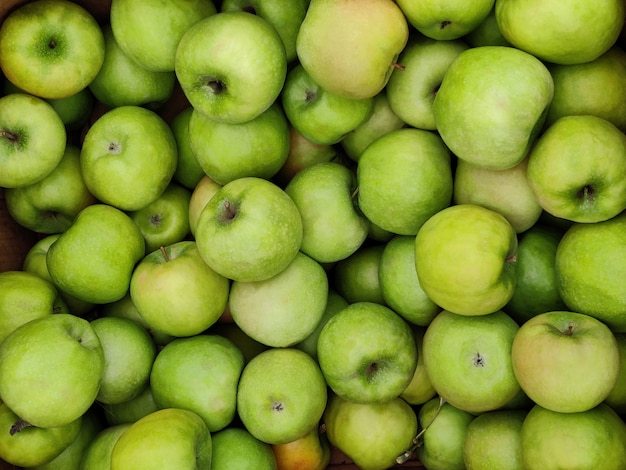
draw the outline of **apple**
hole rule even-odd
[[[88,321],[70,314],[54,314],[35,319],[17,328],[0,343],[0,398],[20,419],[33,426],[42,427],[61,426],[75,420],[86,412],[94,402],[99,389],[104,368],[104,353],[98,337]]]
[[[175,339],[162,348],[156,357],[150,376],[151,391],[158,408],[180,408],[192,411],[202,418],[211,433],[223,429],[231,423],[236,413],[236,398],[238,381],[245,363],[242,352],[230,340],[218,335],[199,334],[192,337]]]
[[[617,341],[621,357],[621,366],[619,375],[615,385],[607,397],[605,398],[604,403],[608,405],[617,413],[622,417],[626,411],[626,401],[624,391],[626,384],[626,334],[622,333],[614,333],[615,337]]]
[[[146,323],[156,330],[175,337],[185,337],[199,334],[216,322],[227,305],[230,287],[229,280],[213,270],[202,260],[196,241],[184,240],[154,251],[143,258],[134,269],[130,281],[130,295],[133,303]]]
[[[120,47],[131,59],[146,69],[161,72],[174,71],[175,65],[175,56],[178,44],[186,31],[197,22],[216,13],[217,9],[212,0],[155,0],[147,2],[142,0],[113,0],[110,5],[110,23],[114,36]]]
[[[491,169],[504,169],[513,167],[524,159],[543,126],[553,94],[554,83],[548,69],[539,59],[521,50],[504,46],[483,46],[468,49],[460,53],[455,61],[448,67],[433,103],[433,112],[438,132],[451,151],[460,159]]]
[[[86,447],[80,462],[80,470],[110,470],[111,456],[113,448],[119,438],[131,425],[131,423],[124,423],[126,424],[112,425],[104,428],[97,433]]]
[[[530,153],[527,171],[528,182],[538,201],[545,211],[555,216],[577,222],[598,222],[610,219],[622,212],[626,207],[626,180],[618,176],[626,171],[626,135],[610,122],[602,118],[591,115],[573,115],[560,118],[545,130],[539,138]]]
[[[383,470],[393,467],[397,460],[411,445],[418,428],[417,418],[414,409],[399,397],[387,401],[375,403],[356,403],[333,394],[329,398],[329,403],[324,413],[323,420],[329,442],[349,457],[359,469],[368,470]]]
[[[424,361],[423,346],[423,340],[426,329],[425,327],[416,325],[410,325],[412,330],[417,350],[418,358],[416,368],[412,378],[409,383],[399,396],[411,405],[422,405],[434,397],[437,393],[433,387],[427,372]]]
[[[158,410],[145,416],[132,424],[119,438],[113,448],[111,456],[111,470],[120,470],[130,468],[138,470],[145,470],[157,468],[176,468],[182,470],[190,470],[200,468],[209,468],[211,463],[212,449],[211,435],[204,421],[195,413],[188,410],[173,408],[167,408]]]
[[[170,127],[161,117],[154,112],[139,106],[128,105],[114,108],[106,112],[94,122],[85,135],[81,150],[80,159],[83,178],[90,192],[100,201],[126,211],[138,210],[157,199],[165,190],[173,177],[177,162],[177,144]]]
[[[354,99],[366,99],[374,96],[383,90],[395,68],[394,64],[399,54],[408,41],[409,27],[403,12],[393,0],[368,0],[364,2],[354,2],[347,0],[311,0],[305,17],[301,24],[297,37],[296,48],[299,62],[315,82],[324,89],[332,93]]]
[[[438,211],[448,206],[451,202],[453,187],[451,163],[451,154],[439,136],[433,132],[414,128],[404,128],[387,133],[370,144],[360,156],[357,167],[358,199],[358,207],[371,222],[392,233],[403,235],[415,235],[424,222]]]
[[[328,467],[331,455],[331,451],[327,436],[319,427],[314,427],[307,433],[301,437],[287,443],[271,445],[277,464],[277,468],[281,470],[324,470]]]
[[[385,245],[377,243],[369,244],[363,245],[348,257],[335,263],[329,274],[332,285],[340,295],[346,299],[350,304],[358,302],[371,302],[386,306],[379,275],[381,261]]]
[[[289,121],[300,133],[313,142],[324,145],[331,145],[339,143],[347,134],[363,123],[370,117],[373,107],[373,98],[356,99],[339,95],[325,89],[313,79],[311,74],[299,63],[289,70],[280,98],[282,106]]]
[[[202,178],[206,176],[202,168],[196,159],[195,155],[191,147],[189,132],[189,122],[194,109],[190,106],[186,106],[171,119],[170,125],[177,144],[178,154],[177,166],[173,176],[174,180],[184,187],[192,191],[196,188]]]
[[[256,177],[244,177],[227,183],[213,195],[201,213],[196,228],[195,237],[198,249],[204,261],[219,274],[231,280],[245,282],[266,280],[278,274],[292,262],[300,248],[303,235],[302,220],[296,205],[284,190],[268,180]]]
[[[626,7],[622,0],[603,0],[599,1],[573,0],[566,3],[554,2],[547,4],[539,0],[520,2],[509,0],[495,0],[495,10],[497,23],[504,37],[516,48],[526,51],[545,62],[561,64],[574,64],[592,61],[608,50],[617,40],[623,27],[626,11]]]
[[[387,307],[369,302],[356,302],[336,313],[325,325],[320,332],[317,346],[318,362],[328,385],[336,394],[347,400],[360,403],[384,402],[398,397],[406,388],[412,379],[417,365],[418,356],[415,340],[411,328],[401,317]]]
[[[192,191],[189,203],[189,224],[191,235],[195,235],[198,220],[203,209],[214,194],[223,186],[209,178],[206,174],[198,182]]]
[[[566,311],[552,311],[536,315],[521,325],[513,341],[511,355],[514,373],[521,387],[532,401],[543,408],[562,413],[580,413],[591,409],[601,403],[609,394],[616,384],[621,368],[621,353],[615,336],[605,324],[594,318],[581,313]]]
[[[33,184],[44,178],[52,172],[63,158],[67,141],[67,136],[64,124],[59,115],[50,104],[40,98],[23,93],[13,93],[0,98],[0,164],[3,170],[0,176],[0,187],[13,188]]]
[[[116,404],[111,404],[101,403],[104,417],[109,426],[114,426],[122,424],[131,424],[149,414],[160,409],[155,402],[152,392],[151,386],[148,384],[137,396],[127,401]]]
[[[276,458],[270,445],[259,440],[244,428],[236,427],[228,427],[212,434],[212,453],[211,470],[229,470],[234,468],[243,469],[274,470],[278,470]]]
[[[296,205],[302,218],[303,236],[300,250],[320,263],[332,263],[346,258],[354,253],[363,244],[368,234],[368,221],[357,209],[355,200],[356,176],[353,170],[338,162],[332,161],[312,165],[295,174],[285,188],[285,192],[289,195]],[[341,224],[336,223],[341,219]]]
[[[303,436],[318,425],[327,404],[327,386],[319,366],[308,354],[293,348],[270,348],[256,356],[246,364],[241,374],[237,390],[237,411],[243,425],[252,435],[261,441],[271,445],[287,443]]]
[[[4,20],[0,29],[0,67],[7,79],[26,92],[42,98],[64,98],[75,94],[88,86],[98,72],[104,60],[105,51],[103,33],[95,18],[83,7],[77,3],[64,0],[39,0],[21,5],[10,13]]]
[[[424,335],[422,353],[427,375],[438,395],[457,408],[475,414],[499,409],[511,401],[521,391],[513,369],[511,354],[512,344],[519,327],[515,321],[501,310],[487,315],[473,316],[455,314],[444,310],[436,316],[428,326]]]
[[[516,232],[504,216],[487,208],[471,204],[458,204],[444,209],[434,215],[422,226],[415,239],[415,264],[420,285],[429,298],[443,309],[462,315],[483,315],[498,311],[510,300],[516,285],[516,262],[517,237]]]
[[[140,230],[130,217],[120,210],[112,206],[98,203],[89,205],[78,214],[74,222],[49,248],[46,257],[47,266],[51,279],[58,289],[80,300],[97,304],[113,302],[123,297],[129,289],[132,274],[135,264],[145,255],[145,244]]]
[[[470,47],[491,46],[507,46],[512,47],[510,43],[505,39],[499,28],[494,7],[479,25],[463,37],[463,41],[467,43]]]
[[[238,178],[251,176],[268,179],[275,175],[287,159],[289,148],[289,125],[286,117],[278,104],[273,104],[258,116],[243,123],[216,122],[197,110],[193,111],[189,121],[189,142],[196,160],[207,176],[218,183],[223,185]]]
[[[188,29],[179,42],[175,58],[175,71],[183,92],[195,110],[216,121],[234,124],[249,121],[266,111],[277,99],[283,86],[287,71],[286,53],[280,36],[271,24],[259,16],[244,11],[218,12],[201,20]]]
[[[67,144],[62,159],[52,171],[42,179],[29,185],[5,189],[5,202],[10,215],[21,225],[28,229],[41,234],[53,234],[63,232],[69,228],[80,211],[89,205],[97,201],[88,189],[83,179],[80,164],[80,148],[72,144]]]

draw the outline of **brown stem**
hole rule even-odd
[[[160,250],[163,255],[164,258],[167,263],[168,261],[169,263],[170,259],[164,246],[160,246]]]
[[[33,425],[24,420],[20,418],[19,420],[14,423],[11,427],[9,431],[10,435],[14,435],[19,432],[28,427],[32,427]]]

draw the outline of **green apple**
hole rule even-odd
[[[177,113],[170,121],[170,125],[177,144],[178,154],[177,166],[172,178],[181,185],[192,191],[194,190],[200,181],[206,175],[198,162],[192,149],[189,134],[189,121],[194,110],[192,106],[187,106]]]
[[[568,115],[580,115],[591,114],[605,119],[612,123],[622,131],[626,132],[626,65],[626,49],[615,46],[594,60],[580,64],[550,64],[549,69],[554,81],[554,96],[549,108],[545,124],[552,125],[558,118]]]
[[[626,467],[626,424],[608,405],[601,404],[591,410],[577,413],[562,413],[551,411],[536,405],[529,411],[522,425],[521,433],[522,463],[524,469],[533,470],[549,470],[563,468],[600,468],[610,470],[617,470]]]
[[[236,123],[216,122],[195,109],[190,117],[188,131],[190,145],[196,160],[207,176],[218,183],[223,185],[238,178],[250,176],[269,179],[277,173],[287,159],[289,148],[289,125],[284,113],[278,104],[274,104],[258,116],[244,123]]]
[[[0,187],[11,188],[33,184],[49,175],[56,167],[63,158],[67,141],[67,136],[64,124],[59,115],[49,103],[40,98],[23,93],[13,93],[0,98],[0,164],[3,170],[0,174]]]
[[[594,60],[609,49],[618,39],[624,23],[626,8],[622,0],[601,0],[597,1],[581,0],[573,0],[566,3],[554,2],[547,4],[539,0],[520,2],[512,0],[496,0],[495,9],[498,26],[504,37],[516,48],[526,51],[545,62],[564,64],[584,63]]]
[[[617,341],[621,357],[621,366],[619,375],[615,385],[604,401],[604,403],[608,405],[622,417],[626,412],[626,395],[624,391],[626,388],[626,333],[614,333],[615,337]]]
[[[80,148],[72,144],[68,144],[61,160],[51,173],[35,183],[15,188],[5,188],[5,195],[6,206],[9,213],[19,224],[35,232],[43,234],[52,234],[64,232],[70,227],[78,213],[87,206],[96,202],[95,198],[88,189],[83,179],[80,164]]]
[[[204,208],[213,195],[223,186],[204,175],[192,190],[191,197],[189,203],[189,224],[191,235],[195,235],[198,221],[201,213]]]
[[[386,305],[379,276],[380,266],[385,245],[377,243],[369,244],[363,245],[352,254],[334,264],[329,274],[332,285],[342,297],[346,299],[350,304],[363,301],[372,302],[382,305]]]
[[[414,409],[399,397],[379,403],[356,403],[333,394],[330,398],[323,417],[329,442],[350,458],[359,469],[368,470],[384,470],[395,466],[397,458],[403,454],[411,445],[418,428],[417,418]]]
[[[301,215],[303,227],[303,236],[300,250],[320,263],[332,263],[346,258],[354,253],[363,243],[367,237],[369,222],[356,208],[355,198],[356,176],[353,170],[340,163],[332,161],[315,164],[298,172],[285,187],[285,191],[295,203]]]
[[[93,438],[86,448],[80,462],[80,470],[110,470],[111,460],[111,456],[113,448],[119,438],[131,425],[131,423],[124,423],[126,424],[113,425],[106,427],[98,432]]]
[[[402,318],[390,309],[384,306],[369,302],[358,302],[352,304],[335,314],[325,325],[320,332],[317,346],[318,362],[328,385],[336,394],[347,400],[362,403],[383,402],[398,397],[405,389],[413,377],[417,364],[418,357],[416,345],[412,330]]]
[[[154,251],[143,258],[137,265],[132,274],[129,288],[132,301],[141,316],[153,329],[175,337],[184,337],[199,334],[216,322],[223,312],[227,304],[230,287],[229,280],[212,269],[202,259],[196,242],[192,240],[184,240]]]
[[[284,190],[268,180],[256,177],[243,177],[226,184],[213,195],[201,213],[196,228],[195,237],[199,252],[205,262],[218,273],[231,280],[248,282],[268,279],[276,275],[288,266],[299,251],[303,235],[302,219],[296,205]]]
[[[391,108],[395,114],[407,124],[418,129],[436,130],[436,125],[433,113],[433,103],[444,76],[450,65],[460,53],[468,49],[468,45],[459,39],[441,40],[419,36],[410,41],[399,56],[398,61],[404,68],[397,73],[392,74],[386,87],[386,92]],[[427,8],[427,5],[420,4],[419,8]],[[401,7],[403,2],[398,2]]]
[[[126,211],[138,210],[157,199],[165,190],[172,179],[177,163],[177,144],[170,127],[156,112],[137,106],[130,105],[113,108],[98,118],[86,133],[80,154],[81,168],[84,180],[91,193],[102,202],[119,208]]]
[[[428,37],[438,40],[456,40],[468,34],[478,27],[488,15],[494,6],[494,0],[479,0],[471,2],[460,0],[444,2],[440,0],[430,0],[418,2],[412,2],[408,0],[396,0],[410,24],[418,31]]]
[[[129,56],[121,49],[114,36],[110,24],[102,26],[105,43],[105,52],[104,61],[98,73],[88,85],[89,89],[99,102],[110,108],[128,105],[144,106],[150,109],[158,109],[172,96],[176,79],[174,71],[156,71],[147,69],[141,65],[133,58]]]
[[[277,99],[283,86],[287,71],[286,53],[280,36],[271,24],[259,16],[243,11],[217,13],[197,22],[183,35],[177,47],[175,59],[175,71],[184,94],[195,109],[213,120],[235,124],[252,120],[270,107]]]
[[[95,332],[88,321],[70,314],[54,314],[35,319],[17,328],[0,343],[0,398],[22,420],[34,426],[45,427],[61,426],[75,420],[88,410],[94,402],[99,389],[104,368],[104,358],[103,349]]]
[[[409,322],[416,325],[427,326],[436,315],[440,312],[441,308],[430,299],[423,290],[417,276],[415,260],[415,237],[407,235],[396,235],[384,245],[379,266],[379,281],[385,303],[397,313]]]
[[[427,373],[432,385],[440,396],[455,407],[471,413],[479,413],[498,409],[505,405],[519,393],[520,388],[513,369],[511,354],[511,347],[519,327],[515,321],[501,310],[487,315],[473,316],[455,314],[444,310],[436,316],[428,326],[424,336],[422,352]]]
[[[533,226],[539,219],[543,211],[531,187],[527,176],[528,156],[512,168],[496,170],[482,167],[460,159],[457,161],[454,178],[453,203],[458,204],[474,204],[483,206],[502,214],[518,233],[524,232]]]
[[[623,252],[626,245],[626,212],[609,220],[592,224],[577,223],[570,227],[563,236],[557,248],[555,263],[558,291],[562,299],[569,309],[596,317],[615,332],[626,332],[626,320],[624,316],[626,301],[622,279],[626,272],[626,257]]]
[[[354,99],[366,99],[374,96],[383,90],[395,68],[394,64],[399,54],[408,41],[409,27],[406,18],[396,3],[391,0],[370,0],[358,2],[347,0],[311,0],[305,17],[299,29],[296,44],[298,58],[300,63],[316,83],[329,92]]]
[[[230,340],[218,335],[201,334],[192,337],[176,339],[162,348],[154,361],[150,378],[152,394],[155,402],[159,408],[180,408],[192,411],[202,418],[211,433],[218,431],[231,424],[236,412],[236,398],[238,382],[245,363],[243,354]]]
[[[138,226],[144,238],[146,253],[151,253],[162,246],[167,246],[185,240],[190,233],[189,218],[189,207],[191,196],[191,191],[185,187],[175,182],[171,182],[158,198],[140,209],[130,212],[129,215]]]
[[[49,274],[57,288],[80,300],[100,304],[116,301],[123,297],[129,289],[131,277],[135,264],[145,255],[145,244],[140,230],[130,217],[117,208],[104,204],[92,204],[83,209],[77,216],[74,222],[49,248],[46,257]]]
[[[336,94],[327,90],[318,84],[300,63],[289,70],[280,98],[282,106],[289,121],[298,131],[308,139],[319,144],[332,145],[340,142],[344,136],[366,121],[370,117],[373,107],[373,98],[355,99]]]
[[[121,49],[133,60],[148,70],[159,71],[174,71],[175,65],[175,56],[178,44],[186,31],[197,22],[218,12],[213,0],[115,0],[110,2],[110,24],[116,40],[119,44]]]
[[[601,403],[609,394],[615,386],[621,370],[621,353],[615,336],[605,324],[598,320],[585,314],[568,311],[551,311],[536,315],[521,325],[512,344],[511,357],[515,375],[522,389],[534,403],[553,411],[564,413],[577,413],[589,410]]]
[[[463,41],[467,43],[470,47],[491,46],[512,46],[504,37],[498,26],[495,10],[495,1],[494,3],[494,7],[481,23],[470,32],[463,37]]]
[[[275,455],[270,445],[259,440],[253,436],[250,432],[243,428],[235,427],[230,427],[216,432],[212,434],[212,443],[213,449],[211,466],[211,470],[230,470],[234,468],[245,470],[277,470],[278,468]]]
[[[254,357],[243,369],[237,389],[237,411],[243,425],[253,436],[261,441],[272,445],[290,442],[304,435],[318,425],[327,403],[327,386],[318,364],[305,352],[292,348],[271,348]]]
[[[560,118],[545,130],[539,138],[530,153],[527,171],[528,182],[543,209],[554,216],[577,222],[600,222],[614,217],[626,209],[626,180],[619,175],[626,173],[626,135],[610,122],[602,118],[591,115],[573,115]]]
[[[153,412],[133,423],[119,438],[113,448],[111,458],[110,470],[121,470],[131,468],[138,470],[145,470],[159,468],[175,468],[181,470],[194,470],[200,468],[209,468],[211,463],[212,447],[211,435],[204,421],[194,412],[182,409],[172,408],[166,408]]]
[[[510,299],[516,286],[516,259],[517,239],[516,232],[503,215],[484,207],[470,204],[452,205],[434,215],[422,226],[415,239],[415,264],[420,285],[430,299],[445,310],[464,315],[484,315],[500,310]]]
[[[269,346],[262,344],[249,336],[233,321],[218,321],[205,332],[207,334],[213,334],[221,336],[231,341],[242,353],[246,364],[254,357],[265,350],[269,349]]]
[[[432,399],[437,393],[433,387],[427,372],[424,361],[423,346],[423,340],[426,328],[418,325],[410,325],[412,330],[417,350],[418,358],[416,368],[412,378],[407,386],[399,396],[411,405],[421,405]]]
[[[323,470],[329,467],[331,456],[331,451],[327,436],[323,426],[312,428],[309,432],[293,441],[283,444],[276,444],[271,446],[279,469],[291,469],[295,470],[299,465],[310,470]]]
[[[4,20],[0,29],[0,66],[7,79],[26,92],[42,98],[64,98],[75,94],[88,86],[98,72],[104,60],[104,41],[102,31],[95,19],[86,9],[77,3],[64,0],[38,0],[20,6],[11,12]]]
[[[382,228],[395,234],[406,235],[415,235],[424,222],[433,215],[450,204],[452,198],[453,184],[450,152],[438,135],[430,131],[412,128],[406,128],[389,132],[371,143],[360,156],[357,167],[358,199],[358,207],[370,221]]]
[[[157,353],[157,349],[153,339],[141,325],[131,319],[105,316],[91,321],[91,325],[98,337],[103,348],[105,363],[101,385],[96,400],[101,403],[112,404],[121,403],[135,398],[148,384],[153,362]]]
[[[104,417],[109,426],[113,426],[123,424],[131,424],[149,414],[160,409],[155,402],[150,384],[148,385],[135,397],[127,401],[116,404],[111,404],[101,403]]]
[[[233,282],[230,290],[229,301],[230,312],[235,322],[245,333],[257,341],[271,347],[290,347],[303,340],[312,333],[321,320],[326,307],[328,295],[328,280],[326,272],[319,263],[302,252],[298,252],[292,262],[278,274],[266,280],[253,282]]]
[[[511,168],[523,160],[534,142],[544,123],[553,94],[554,85],[549,70],[540,60],[530,54],[515,48],[503,46],[483,46],[471,48],[460,53],[455,61],[448,68],[433,102],[433,112],[437,129],[443,140],[453,153],[459,158],[487,168],[498,169]]]

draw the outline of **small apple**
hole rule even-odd
[[[249,336],[233,321],[218,321],[205,332],[207,334],[213,334],[221,336],[231,341],[242,353],[246,364],[254,357],[265,350],[269,349],[269,346],[262,344]]]
[[[372,302],[386,306],[379,275],[382,256],[385,245],[377,243],[369,244],[363,245],[348,257],[335,263],[329,274],[332,285],[340,295],[346,299],[350,304],[358,302]]]
[[[277,466],[276,458],[270,445],[259,440],[253,436],[250,432],[243,428],[237,427],[228,427],[212,434],[212,453],[211,470],[251,469],[260,470],[277,470],[282,467]]]
[[[173,176],[174,180],[191,191],[193,191],[204,176],[206,176],[202,168],[198,162],[192,149],[189,134],[189,122],[194,109],[190,106],[186,106],[171,119],[170,125],[177,144],[178,154],[177,166]]]
[[[421,405],[432,399],[437,393],[433,387],[427,372],[424,361],[423,346],[423,340],[426,328],[418,325],[410,325],[412,330],[417,350],[418,358],[416,368],[412,378],[407,386],[399,396],[411,405]]]
[[[505,39],[499,28],[495,12],[495,8],[492,8],[490,12],[480,24],[470,32],[463,37],[463,41],[472,47],[489,46],[508,46],[512,47],[510,43]]]
[[[271,447],[275,456],[278,470],[325,470],[328,466],[330,461],[331,451],[326,433],[320,432],[319,427],[314,427],[307,433],[301,437],[287,443],[272,445]]]
[[[198,220],[203,209],[214,194],[223,186],[209,178],[208,176],[204,175],[193,189],[189,203],[189,223],[191,235],[195,235]]]
[[[159,409],[152,394],[151,386],[149,384],[135,397],[127,401],[116,404],[101,404],[104,417],[109,426],[115,426],[121,424],[131,424]]]
[[[111,460],[111,456],[113,448],[120,436],[130,427],[131,423],[124,423],[126,424],[113,425],[106,427],[98,432],[93,438],[86,448],[82,457],[80,464],[80,470],[110,470]]]

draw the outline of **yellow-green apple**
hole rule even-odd
[[[495,2],[494,7],[483,21],[474,29],[463,37],[463,41],[472,47],[489,46],[512,46],[504,37],[498,26],[495,10]]]
[[[328,385],[336,394],[347,400],[361,403],[384,402],[398,397],[405,389],[412,379],[417,365],[418,356],[415,340],[411,329],[404,319],[387,307],[369,302],[356,302],[336,313],[325,325],[319,334],[317,350],[319,364]]]
[[[129,289],[131,277],[136,263],[145,256],[145,246],[142,234],[137,226],[130,217],[120,210],[110,205],[98,203],[89,205],[78,214],[74,222],[50,247],[46,255],[46,262],[51,279],[58,289],[80,300],[100,304],[116,301],[123,297]]]
[[[300,27],[296,43],[297,53],[299,61],[315,82],[329,92],[355,99],[364,99],[373,97],[383,89],[395,68],[395,60],[408,41],[409,26],[403,12],[393,0],[371,0],[356,2],[349,0],[311,0],[305,17]]]
[[[617,41],[624,23],[626,6],[622,0],[601,0],[597,1],[579,0],[546,3],[539,0],[520,2],[513,0],[495,0],[495,10],[498,26],[503,35],[515,48],[526,51],[544,62],[563,64],[585,63],[594,60],[609,49]]]
[[[186,106],[171,119],[170,125],[177,144],[178,154],[177,166],[172,178],[181,185],[192,191],[193,191],[205,174],[202,168],[196,159],[192,149],[189,134],[189,121],[194,110],[192,106]]]
[[[50,174],[63,158],[67,142],[67,133],[63,122],[58,114],[50,104],[42,99],[25,93],[13,93],[0,98],[0,164],[2,168],[0,175],[0,187],[10,188],[33,184]]]
[[[192,191],[189,203],[189,226],[191,235],[194,236],[196,232],[197,223],[201,213],[204,208],[213,195],[223,186],[204,175],[198,182]]]
[[[38,0],[21,5],[10,13],[4,20],[0,29],[0,67],[7,79],[26,92],[42,98],[64,98],[72,95],[87,87],[98,72],[104,60],[104,41],[101,27],[90,13],[78,3],[65,0]]]
[[[290,264],[278,274],[266,280],[249,282],[234,281],[231,285],[228,303],[232,317],[237,325],[249,336],[261,343],[271,347],[287,347],[292,346],[308,337],[320,322],[326,307],[328,295],[328,278],[325,270],[319,263],[302,252],[298,252]]]
[[[99,390],[104,368],[104,358],[103,349],[95,332],[88,321],[70,314],[61,313],[41,317],[22,325],[16,329],[0,343],[0,398],[20,419],[34,426],[43,427],[61,426],[75,420],[86,412],[92,405]]]
[[[112,425],[108,426],[98,432],[93,438],[86,448],[80,462],[80,470],[110,470],[111,460],[111,456],[113,448],[120,436],[130,427],[131,423],[124,423],[126,424]]]
[[[352,131],[368,119],[372,112],[373,106],[373,98],[356,99],[339,95],[325,89],[313,79],[311,75],[300,63],[289,70],[280,98],[281,103],[287,118],[292,126],[308,139],[316,143],[326,145],[332,145],[340,142],[346,134]]]
[[[400,398],[396,398],[378,403],[357,403],[344,399],[337,395],[333,394],[329,397],[329,402],[323,417],[329,442],[350,458],[360,470],[383,470],[393,467],[396,463],[396,459],[400,456],[410,447],[418,429],[417,417],[413,408]]]
[[[145,470],[157,468],[176,468],[180,470],[189,470],[210,467],[212,452],[212,444],[210,432],[202,419],[194,412],[187,410],[175,408],[164,408],[145,416],[132,424],[119,438],[113,448],[111,458],[111,470],[120,470],[131,468],[138,470]]]
[[[109,426],[113,426],[121,424],[131,424],[145,416],[159,409],[152,394],[151,386],[149,385],[135,397],[125,402],[117,404],[101,404],[104,417]]]
[[[427,372],[424,361],[423,348],[423,340],[426,329],[425,327],[412,324],[411,326],[417,350],[418,358],[416,368],[412,378],[407,386],[399,396],[411,405],[422,405],[437,395],[433,387]]]
[[[87,131],[82,145],[80,157],[83,178],[90,192],[100,201],[126,211],[138,210],[156,199],[165,191],[173,176],[177,163],[177,145],[170,126],[155,112],[139,106],[128,105],[114,108],[99,117]]]
[[[238,381],[245,363],[243,354],[233,342],[220,335],[200,334],[187,338],[178,338],[164,346],[157,355],[150,376],[150,384],[155,403],[160,408],[180,408],[192,411],[202,418],[211,433],[218,431],[231,424],[236,412],[236,398]]]
[[[448,207],[435,214],[422,226],[415,239],[415,264],[420,285],[430,299],[445,310],[464,315],[480,315],[492,313],[502,308],[510,299],[516,286],[516,264],[517,234],[505,217],[494,211],[474,204],[460,204]]]
[[[319,427],[314,427],[306,434],[290,442],[282,444],[276,444],[271,446],[277,463],[277,470],[323,470],[327,468],[329,464],[331,455],[331,451],[327,436],[325,432],[321,432]]]
[[[379,277],[380,265],[385,245],[379,243],[369,244],[363,245],[348,257],[334,264],[329,274],[332,285],[340,295],[346,299],[350,304],[365,301],[386,305]]]
[[[614,217],[626,209],[626,179],[621,176],[626,173],[626,135],[610,122],[602,118],[591,115],[573,115],[561,117],[549,127],[538,139],[530,153],[527,171],[527,176],[530,186],[544,210],[554,216],[577,222],[600,222]]]
[[[232,426],[213,433],[212,436],[212,453],[211,470],[230,470],[234,468],[243,469],[268,470],[278,470],[276,458],[270,445],[259,440],[244,428]]]
[[[615,385],[604,401],[604,403],[608,405],[622,417],[626,412],[626,395],[624,392],[626,389],[626,333],[614,333],[615,337],[617,341],[621,357],[621,366],[619,375]]]
[[[506,169],[514,166],[523,160],[542,129],[553,94],[554,83],[548,69],[539,59],[521,50],[504,46],[483,46],[468,49],[460,53],[446,71],[433,103],[433,111],[438,132],[445,143],[458,158],[492,169]]]
[[[600,468],[610,470],[617,470],[626,467],[626,426],[622,418],[607,405],[601,404],[585,412],[573,413],[562,413],[549,410],[536,405],[529,411],[522,425],[521,432],[522,464],[524,469],[533,470],[541,470],[563,468]]]
[[[287,62],[285,49],[281,38],[275,28],[265,19],[245,11],[218,12],[201,20],[188,29],[179,42],[175,58],[175,71],[184,94],[195,110],[216,121],[232,123],[241,123],[254,119],[270,107],[279,96],[287,75]]]
[[[515,321],[501,310],[487,315],[473,316],[455,314],[444,310],[436,316],[428,326],[424,335],[422,352],[427,373],[431,383],[438,395],[457,408],[474,414],[498,409],[510,402],[521,390],[514,373],[511,356],[511,347],[519,327]]]
[[[283,189],[268,180],[256,177],[244,177],[233,181],[221,187],[210,199],[201,213],[196,227],[195,238],[201,256],[210,267],[223,276],[235,281],[261,281],[275,276],[289,265],[299,251],[303,235],[302,220],[296,205]]]
[[[346,258],[354,253],[363,243],[367,237],[369,223],[357,208],[355,198],[356,176],[353,170],[338,162],[332,161],[312,165],[295,174],[285,188],[285,192],[289,195],[296,205],[301,215],[303,227],[303,236],[300,250],[320,263],[332,263]],[[341,224],[336,223],[341,219]]]
[[[513,341],[512,348],[510,352],[515,375],[521,387],[531,400],[544,408],[561,413],[578,413],[590,410],[605,400],[614,387],[621,371],[621,353],[615,336],[605,324],[598,320],[582,313],[567,311],[552,311],[538,314],[521,325]]]
[[[271,348],[254,357],[243,369],[237,389],[237,411],[243,425],[256,438],[271,445],[290,442],[304,435],[318,425],[327,404],[327,386],[317,362],[304,352],[294,348]]]
[[[435,213],[449,205],[452,197],[453,185],[450,152],[439,136],[434,132],[412,128],[405,128],[386,133],[370,144],[360,156],[357,167],[358,199],[358,206],[368,220],[382,228],[395,234],[406,235],[415,235],[423,223]]]
[[[146,69],[157,71],[174,71],[175,65],[175,56],[178,44],[186,31],[197,22],[216,13],[217,9],[212,0],[113,0],[110,6],[110,24],[116,39],[123,51],[133,60]]]
[[[88,189],[83,179],[80,164],[80,148],[72,144],[67,144],[62,159],[52,171],[42,179],[29,185],[5,189],[5,202],[10,215],[21,225],[35,232],[45,234],[52,234],[64,232],[73,222],[77,214],[87,206],[96,202],[95,198]]]

